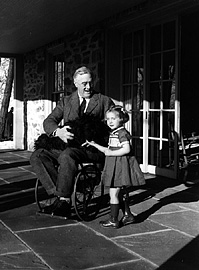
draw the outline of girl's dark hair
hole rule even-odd
[[[113,105],[115,106],[111,106],[106,113],[110,112],[114,112],[118,113],[119,118],[122,119],[123,124],[129,121],[129,115],[128,113],[122,106],[118,105]]]

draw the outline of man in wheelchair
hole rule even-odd
[[[44,121],[43,126],[48,138],[56,138],[62,142],[62,146],[59,150],[57,147],[49,147],[50,143],[48,142],[45,147],[38,143],[36,149],[32,154],[30,158],[30,162],[34,171],[48,194],[49,195],[53,194],[57,197],[53,204],[45,207],[42,211],[47,214],[58,216],[70,217],[71,213],[71,196],[73,192],[75,176],[77,172],[79,163],[90,162],[104,162],[104,156],[101,152],[91,151],[87,146],[81,146],[81,140],[77,141],[77,137],[72,126],[73,121],[79,121],[85,125],[82,119],[86,119],[82,114],[89,116],[97,121],[103,121],[105,117],[105,113],[114,103],[110,98],[94,91],[93,86],[93,77],[91,71],[86,67],[80,67],[75,72],[73,76],[73,81],[77,90],[69,96],[65,96],[58,104],[52,112]],[[65,125],[62,127],[58,126],[63,119]],[[82,132],[79,137],[84,137]],[[103,134],[98,134],[98,137],[103,136]]]

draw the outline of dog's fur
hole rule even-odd
[[[37,139],[34,144],[35,151],[36,150],[40,148],[43,148],[47,150],[57,149],[58,150],[63,150],[67,148],[65,147],[83,147],[81,146],[86,140],[90,141],[94,141],[99,144],[107,147],[109,133],[109,129],[107,125],[102,121],[98,118],[95,117],[91,115],[84,114],[81,118],[76,119],[76,120],[65,123],[65,126],[70,126],[71,128],[70,132],[74,134],[74,139],[72,140],[68,140],[68,143],[66,143],[59,138],[60,137],[55,137],[49,136],[46,134],[41,134]],[[92,151],[96,150],[93,146],[88,148]]]

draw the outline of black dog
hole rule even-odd
[[[49,150],[53,149],[62,150],[67,149],[65,148],[69,146],[72,147],[82,147],[82,144],[86,142],[86,140],[90,141],[94,141],[99,144],[105,146],[107,146],[109,134],[109,127],[102,121],[98,118],[95,117],[91,115],[84,114],[81,118],[76,119],[76,120],[65,123],[65,126],[70,126],[71,128],[70,132],[74,134],[74,139],[72,140],[68,140],[67,144],[58,137],[51,137],[46,134],[41,134],[35,142],[34,145],[35,150],[41,148],[45,148],[43,149]],[[89,147],[92,152],[94,152],[97,150],[93,147]]]

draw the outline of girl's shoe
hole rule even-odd
[[[121,222],[123,226],[130,224],[135,223],[135,216],[132,214],[127,214],[129,215],[124,215],[121,221]]]
[[[111,218],[105,221],[100,221],[100,225],[106,228],[117,228],[115,229],[119,228],[119,221],[117,220],[112,217],[109,217]]]

